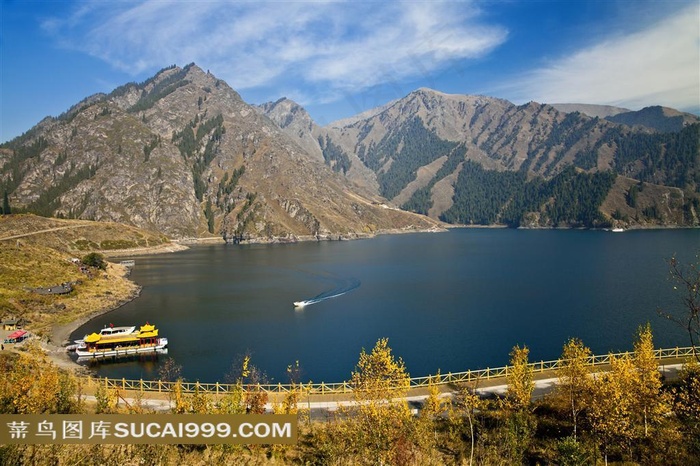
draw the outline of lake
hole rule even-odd
[[[147,321],[156,325],[169,340],[169,356],[183,367],[183,375],[188,381],[223,382],[233,362],[249,351],[252,363],[266,372],[272,383],[286,383],[285,368],[299,360],[303,381],[336,382],[349,379],[363,347],[369,352],[379,338],[387,337],[394,354],[403,358],[411,377],[506,365],[513,345],[528,345],[531,361],[556,359],[568,337],[578,337],[597,354],[631,349],[637,326],[651,322],[657,347],[689,346],[688,338],[681,329],[656,314],[659,308],[681,309],[680,293],[672,289],[666,260],[675,254],[682,262],[692,262],[700,249],[700,230],[657,230],[617,232],[565,230],[455,229],[442,233],[381,236],[367,240],[269,245],[201,245],[179,253],[137,258],[131,278],[144,287],[141,297],[80,327],[71,337],[79,338],[106,325],[142,325]],[[157,379],[158,361],[134,361],[100,365],[94,369],[99,376]],[[319,301],[296,310],[293,302]]]

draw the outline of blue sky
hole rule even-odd
[[[6,141],[31,128],[45,116],[57,116],[82,99],[97,92],[107,92],[128,81],[143,81],[165,66],[194,62],[230,84],[248,103],[260,103],[286,96],[303,105],[320,125],[343,118],[403,96],[422,86],[449,93],[482,94],[508,99],[518,104],[532,100],[545,103],[570,102],[617,105],[635,110],[650,105],[662,105],[696,113],[700,112],[700,2],[681,0],[473,0],[442,2],[272,2],[152,0],[142,1],[111,0],[43,1],[2,0],[0,49],[1,118],[0,141]]]

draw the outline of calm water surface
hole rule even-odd
[[[688,346],[687,337],[677,327],[657,316],[657,308],[679,308],[680,303],[670,284],[665,259],[675,255],[688,263],[700,249],[700,230],[631,231],[619,234],[601,231],[480,229],[457,229],[446,233],[382,236],[370,240],[279,245],[203,245],[175,254],[137,258],[132,278],[144,287],[141,297],[113,312],[95,319],[74,332],[74,339],[107,325],[141,325],[147,321],[157,325],[170,342],[170,356],[183,366],[183,376],[189,381],[222,382],[233,361],[249,350],[253,363],[265,371],[273,382],[285,383],[285,367],[299,360],[305,380],[335,382],[349,379],[362,348],[371,349],[378,338],[387,337],[395,354],[403,358],[412,376],[506,365],[513,344],[528,345],[531,360],[556,359],[568,337],[579,337],[596,353],[631,349],[636,327],[651,321],[657,347]],[[94,369],[103,377],[157,378],[158,361],[105,364]],[[348,293],[296,310],[291,303],[343,293]]]

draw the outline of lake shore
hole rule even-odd
[[[67,323],[57,324],[52,327],[48,338],[41,339],[41,345],[48,357],[58,366],[67,370],[82,372],[86,369],[72,360],[65,349],[66,345],[71,343],[70,337],[73,332],[86,323],[98,317],[117,310],[140,296],[142,287],[134,283],[135,289],[127,295],[120,297],[116,304],[112,303],[104,303],[104,306],[87,315],[81,316]],[[110,260],[140,256],[172,253],[187,250],[193,245],[216,244],[222,244],[226,242],[220,237],[206,237],[202,238],[188,238],[177,240],[158,246],[117,250],[97,251]],[[308,236],[285,238],[259,238],[246,241],[241,244],[266,244],[289,243],[312,241],[342,241],[360,239],[368,239],[383,235],[392,235],[414,233],[429,233],[444,232],[448,229],[441,228],[419,229],[406,228],[406,229],[384,230],[364,235],[360,234],[342,235],[329,235],[321,237]]]
[[[384,235],[394,235],[418,233],[436,233],[449,231],[447,225],[429,227],[427,228],[415,228],[411,227],[403,228],[378,230],[370,233],[358,233],[360,232],[316,235],[292,235],[273,237],[259,237],[244,239],[237,241],[230,239],[224,241],[230,244],[290,244],[302,242],[341,241],[347,241],[365,239],[369,239]]]
[[[124,268],[122,277],[133,285],[132,289],[121,296],[117,296],[115,303],[113,298],[107,299],[93,312],[79,317],[69,322],[53,325],[47,338],[41,340],[40,344],[51,361],[63,369],[79,372],[83,372],[85,368],[72,360],[65,349],[66,345],[71,344],[70,335],[81,326],[95,318],[117,310],[140,296],[142,287],[127,278],[129,272]],[[149,247],[119,250],[99,251],[105,257],[111,259],[119,258],[172,253],[190,249],[187,245],[175,242]]]

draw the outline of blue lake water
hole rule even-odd
[[[363,347],[369,351],[378,339],[386,336],[395,354],[403,358],[412,377],[505,365],[514,344],[529,346],[531,361],[556,359],[568,337],[578,337],[597,354],[630,349],[638,325],[651,322],[657,347],[688,346],[688,339],[681,329],[656,315],[659,308],[681,309],[679,292],[673,290],[665,260],[674,255],[689,263],[700,250],[700,230],[663,230],[616,232],[564,230],[457,229],[444,233],[383,236],[368,240],[270,245],[204,245],[173,254],[137,258],[132,278],[144,288],[140,298],[86,324],[72,334],[74,339],[107,325],[140,325],[154,322],[170,343],[169,356],[182,366],[185,379],[206,382],[223,381],[234,360],[247,351],[252,354],[252,363],[266,372],[272,382],[286,383],[285,368],[298,360],[303,370],[303,381],[336,382],[349,379]],[[159,360],[99,365],[94,369],[100,376],[156,379]],[[319,301],[298,310],[291,303],[315,299]]]

